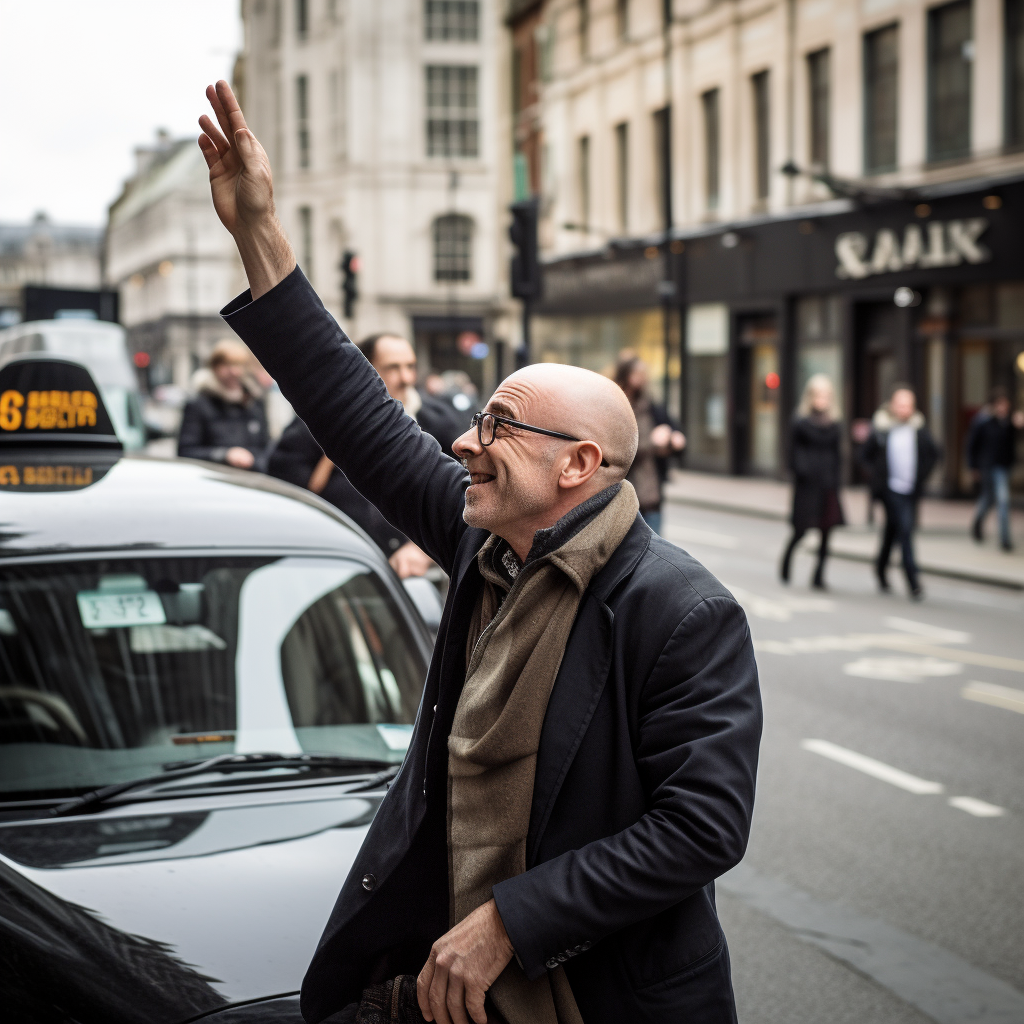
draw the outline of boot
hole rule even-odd
[[[981,519],[976,517],[973,521],[971,531],[973,539],[979,543],[983,543],[983,538],[982,523]]]

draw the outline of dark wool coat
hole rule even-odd
[[[639,516],[581,601],[542,727],[528,837],[526,871],[495,886],[494,898],[524,971],[533,979],[562,962],[586,1024],[731,1024],[736,1020],[726,943],[715,910],[713,882],[743,857],[752,814],[761,714],[756,665],[744,613],[727,590],[690,555],[654,535]],[[464,678],[468,628],[481,581],[475,557],[489,534],[467,526],[462,517],[467,474],[406,415],[324,308],[299,269],[254,303],[245,293],[223,310],[226,320],[252,348],[326,451],[365,495],[450,574],[451,584],[409,751],[400,773],[383,801],[334,907],[301,989],[304,1019],[317,1023],[355,999],[367,982],[421,970],[433,941],[449,928],[446,828],[448,738]]]
[[[840,441],[840,425],[835,422],[820,424],[808,417],[794,419],[791,429],[789,465],[793,475],[794,486],[791,522],[796,530],[804,530],[812,528],[829,529],[845,522],[838,496],[841,466]]]
[[[408,540],[406,536],[392,526],[370,502],[359,493],[344,474],[335,467],[331,473],[321,495],[364,530],[388,557]],[[310,478],[323,456],[323,451],[303,421],[297,416],[286,428],[270,453],[267,470],[268,474],[303,488],[308,488]]]
[[[883,407],[876,412],[872,422],[872,430],[860,453],[861,462],[870,474],[870,490],[873,498],[883,501],[888,491],[889,473],[887,447],[888,433],[896,423]],[[912,494],[913,499],[920,498],[927,480],[939,460],[941,452],[925,423],[923,415],[917,410],[909,421],[916,431],[917,462],[915,484]]]
[[[971,424],[966,444],[968,466],[972,469],[984,471],[997,467],[1009,468],[1015,463],[1017,431],[1011,419],[998,420],[988,409],[984,409],[976,415]]]
[[[225,463],[227,450],[232,447],[243,447],[255,456],[254,470],[261,471],[265,470],[269,437],[266,413],[262,401],[250,395],[244,405],[225,399],[213,371],[203,370],[196,377],[199,394],[185,406],[178,441],[178,456]]]

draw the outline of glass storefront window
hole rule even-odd
[[[687,464],[690,468],[720,471],[729,471],[727,408],[729,324],[729,308],[723,304],[693,304],[687,311],[688,392],[687,401]]]
[[[797,357],[796,364],[797,378],[793,398],[794,403],[798,403],[808,380],[817,373],[823,373],[832,381],[835,391],[838,414],[843,417],[843,395],[844,391],[841,322],[841,305],[838,296],[809,296],[798,300],[796,312],[797,326]]]

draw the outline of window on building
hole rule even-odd
[[[866,173],[877,173],[895,169],[897,165],[898,58],[899,29],[895,24],[868,34],[864,37],[864,100],[865,118],[864,133]]]
[[[620,40],[624,40],[628,39],[629,33],[629,14],[630,0],[616,0],[616,25],[617,35]]]
[[[1005,13],[1005,79],[1006,87],[1005,110],[1005,142],[1011,146],[1024,145],[1024,0],[1006,0]]]
[[[345,77],[343,71],[331,70],[329,84],[331,112],[331,140],[332,150],[335,156],[344,156],[346,149],[345,94]]]
[[[754,119],[755,192],[758,200],[765,200],[769,197],[771,180],[770,169],[770,79],[768,71],[763,71],[752,76],[753,111]]]
[[[308,0],[295,0],[295,14],[296,34],[298,39],[303,40],[307,37],[309,20],[308,15]]]
[[[432,41],[476,41],[479,37],[479,0],[425,0],[424,18],[426,39]]]
[[[579,20],[579,37],[580,53],[582,58],[586,58],[589,54],[589,41],[590,19],[589,0],[578,0]]]
[[[441,282],[470,281],[472,276],[472,220],[464,215],[450,214],[436,219],[434,223],[434,280]]]
[[[313,217],[312,208],[308,206],[299,207],[299,217],[301,253],[301,267],[306,277],[312,281],[313,275]]]
[[[809,124],[809,160],[812,166],[825,170],[829,167],[830,129],[830,50],[826,48],[809,54],[807,58]]]
[[[629,222],[628,214],[629,182],[629,167],[628,150],[629,140],[628,123],[621,123],[615,127],[617,204],[618,222],[620,230],[624,233],[628,232]]]
[[[671,154],[671,108],[667,106],[653,113],[654,143],[655,193],[658,204],[660,227],[668,229],[672,224],[671,183],[672,177]]]
[[[279,46],[281,37],[282,9],[282,0],[273,0],[271,14],[270,37],[270,44],[273,48]]]
[[[591,205],[590,186],[590,136],[584,136],[579,139],[578,148],[579,203],[580,207],[580,224],[584,229],[588,229],[590,224]]]
[[[972,29],[972,13],[970,0],[955,2],[928,11],[928,114],[929,158],[934,161],[966,155],[970,150],[971,75],[973,52]]]
[[[426,68],[427,114],[427,150],[429,156],[450,157],[477,157],[479,150],[478,134],[479,130],[477,89],[478,73],[477,67],[464,65],[431,65]]]
[[[705,188],[707,207],[712,210],[716,209],[719,203],[720,169],[720,129],[719,90],[715,88],[702,94],[701,99],[703,112],[704,142]]]
[[[297,126],[298,164],[299,168],[308,168],[310,164],[309,92],[308,76],[301,75],[296,78],[296,108]]]

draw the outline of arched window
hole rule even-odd
[[[439,281],[470,281],[472,274],[472,221],[468,216],[449,214],[436,219],[434,223],[434,280]]]

